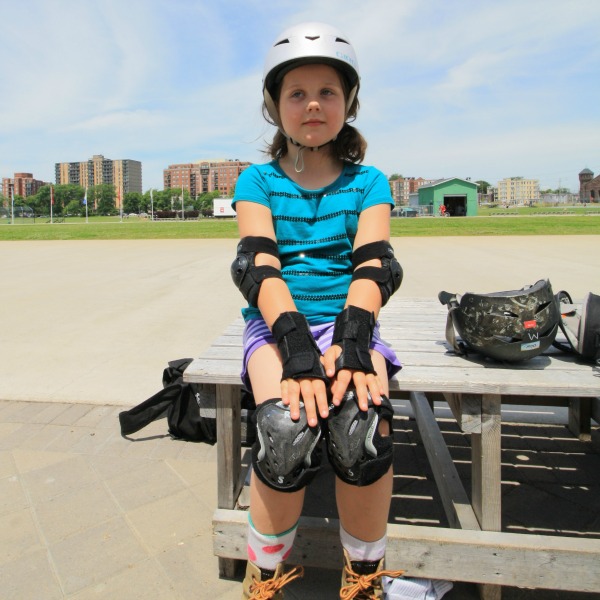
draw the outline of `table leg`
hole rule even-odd
[[[568,426],[570,431],[581,441],[591,441],[592,398],[581,397],[569,398],[569,421]]]
[[[480,399],[481,431],[471,434],[472,462],[472,498],[473,508],[482,529],[490,531],[501,531],[501,396],[494,394],[484,394]],[[479,585],[480,596],[482,600],[500,600],[502,590],[501,586],[487,585]]]
[[[501,400],[499,395],[491,394],[484,394],[481,398],[481,431],[471,435],[472,457],[472,495],[473,507],[482,529],[490,531],[501,531],[501,415],[500,411]]]
[[[240,489],[241,448],[241,412],[239,386],[216,385],[217,443],[218,493],[218,508],[234,509]],[[219,558],[219,576],[225,578],[234,578],[237,564],[236,559]]]

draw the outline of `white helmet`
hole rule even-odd
[[[263,93],[266,106],[269,114],[275,123],[281,128],[280,120],[273,96],[278,84],[286,73],[292,69],[305,64],[328,64],[340,70],[347,78],[350,88],[346,104],[346,112],[348,112],[358,91],[360,79],[356,55],[352,46],[345,35],[337,29],[325,23],[313,22],[306,22],[287,29],[276,38],[266,57],[263,75]]]

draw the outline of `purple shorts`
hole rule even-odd
[[[249,320],[246,324],[243,336],[243,345],[244,349],[243,360],[243,367],[241,376],[244,386],[251,392],[251,386],[247,371],[248,362],[253,352],[265,344],[275,344],[276,342],[271,332],[262,318]],[[373,333],[370,348],[380,353],[386,360],[388,380],[401,370],[402,366],[393,349],[380,337],[379,328],[379,323],[377,323]],[[330,347],[333,335],[334,322],[309,327],[322,354]]]

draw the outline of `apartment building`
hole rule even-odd
[[[15,173],[13,178],[2,178],[2,193],[5,198],[11,198],[11,189],[14,190],[14,195],[23,197],[24,198],[34,195],[39,191],[39,189],[48,183],[34,178],[32,173]]]
[[[191,163],[174,164],[163,170],[163,181],[164,189],[183,189],[188,191],[193,198],[205,193],[217,191],[224,197],[232,196],[240,173],[249,166],[250,162],[235,160],[202,160]]]
[[[94,155],[89,160],[80,162],[64,162],[55,164],[55,178],[56,184],[75,184],[85,187],[90,187],[103,184],[110,184],[114,186],[116,194],[116,207],[120,207],[125,193],[136,192],[142,193],[142,165],[140,161],[128,159],[111,160],[101,155]]]
[[[536,202],[540,199],[539,181],[532,179],[526,179],[522,177],[511,177],[499,181],[497,187],[497,201],[503,205],[516,205],[525,204],[531,202]]]
[[[390,180],[390,184],[392,195],[397,206],[408,205],[409,203],[410,194],[418,192],[418,189],[424,185],[428,185],[434,182],[434,179],[425,179],[421,177],[400,177],[394,180]]]

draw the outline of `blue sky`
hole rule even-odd
[[[293,2],[285,0],[195,0],[0,0],[0,177],[12,177],[15,172],[32,172],[36,178],[53,182],[55,162],[86,160],[96,153],[114,159],[128,158],[143,161],[143,189],[162,188],[162,170],[170,164],[210,158],[228,158],[261,162],[261,150],[272,132],[260,112],[262,65],[268,47],[283,28],[307,20],[327,21],[344,31],[355,46],[361,70],[361,111],[355,124],[370,142],[366,161],[385,172],[425,178],[470,177],[495,183],[504,177],[517,176],[540,179],[541,188],[564,186],[577,190],[579,170],[587,167],[600,174],[600,1],[594,0],[340,0]]]

